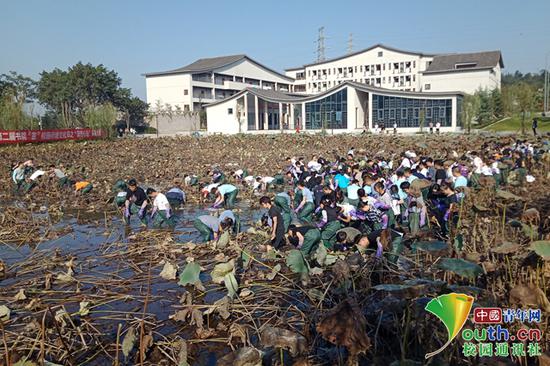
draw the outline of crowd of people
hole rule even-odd
[[[11,176],[14,186],[15,193],[21,193],[26,194],[39,185],[54,182],[61,188],[73,188],[75,194],[88,194],[93,188],[93,184],[77,174],[74,175],[74,179],[70,179],[63,170],[62,166],[58,167],[53,164],[49,165],[46,169],[40,165],[35,166],[33,158],[26,161],[20,161],[12,165]]]
[[[286,168],[271,176],[255,176],[242,169],[225,174],[219,167],[207,172],[206,180],[192,174],[174,180],[173,186],[164,193],[152,188],[143,189],[135,179],[117,181],[114,186],[114,201],[120,209],[124,221],[128,224],[135,215],[143,226],[151,221],[154,228],[174,227],[178,218],[174,211],[186,203],[185,189],[198,190],[201,202],[211,202],[211,213],[194,218],[194,226],[204,241],[217,240],[223,232],[239,232],[240,220],[234,209],[240,190],[248,190],[259,196],[259,205],[267,211],[262,218],[262,225],[269,227],[270,241],[265,250],[278,250],[287,245],[300,249],[306,256],[312,254],[320,244],[331,250],[373,250],[379,255],[389,247],[392,238],[406,232],[414,234],[428,226],[442,239],[446,239],[457,221],[461,203],[471,190],[483,186],[495,188],[508,184],[519,185],[532,182],[535,178],[528,173],[544,151],[543,147],[519,140],[509,146],[502,146],[497,143],[487,143],[477,151],[469,151],[461,155],[455,152],[448,153],[442,158],[418,155],[411,149],[396,157],[370,156],[350,149],[345,156],[334,156],[330,161],[322,156],[312,156],[310,160],[292,157],[286,158]],[[70,180],[61,167],[50,165],[46,171],[29,160],[13,164],[12,175],[15,191],[23,193],[29,192],[44,181],[56,181],[61,190],[72,187],[76,194],[86,194],[94,188],[90,182],[77,176]]]

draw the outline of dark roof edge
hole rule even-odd
[[[459,72],[478,71],[482,71],[491,70],[495,67],[493,66],[489,66],[485,67],[474,67],[472,68],[454,69],[439,70],[433,71],[422,71],[419,73],[424,74],[435,74],[450,73]]]
[[[450,97],[460,95],[462,96],[466,94],[458,91],[442,92],[423,92],[401,91],[397,90],[373,87],[366,84],[358,83],[351,81],[346,81],[341,84],[335,86],[319,94],[303,96],[304,97],[298,97],[294,100],[281,100],[270,98],[255,92],[255,88],[248,87],[229,97],[209,104],[205,105],[206,108],[226,102],[241,96],[245,93],[249,92],[265,100],[273,102],[282,102],[299,103],[306,102],[320,98],[335,92],[344,87],[349,86],[359,89],[365,90],[373,93],[392,94],[404,96],[427,97]]]
[[[383,48],[387,50],[403,53],[428,57],[433,57],[437,54],[430,54],[418,52],[404,50],[388,46],[381,43],[379,43],[372,46],[355,52],[330,59],[324,61],[311,63],[302,65],[302,68],[323,64],[336,61],[357,55],[371,50],[377,47]],[[299,69],[301,68],[297,67],[292,69],[285,69],[285,71],[289,71]]]
[[[258,62],[251,58],[246,55],[242,55],[243,57],[231,62],[229,62],[216,68],[217,69],[231,65],[242,60],[242,59],[246,59],[252,63],[260,67],[265,69],[270,72],[275,74],[282,78],[286,79],[289,81],[294,81],[295,79],[291,77],[282,74]],[[177,69],[173,70],[170,70],[162,72],[154,72],[142,74],[142,76],[148,77],[151,76],[159,76],[179,74],[190,74],[203,72],[208,71],[214,70],[216,69],[206,68],[205,69],[190,71],[182,71]]]

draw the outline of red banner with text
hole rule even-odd
[[[59,141],[66,140],[86,140],[103,138],[105,135],[104,131],[100,129],[93,129],[83,128],[81,129],[70,129],[48,130],[0,130],[0,144],[28,143],[39,142]]]

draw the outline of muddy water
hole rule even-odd
[[[58,291],[67,291],[68,295],[56,294],[50,299],[46,296],[40,296],[43,303],[47,303],[54,307],[63,303],[69,313],[79,311],[79,301],[91,300],[95,306],[90,316],[94,319],[94,323],[103,333],[102,341],[104,345],[115,343],[118,323],[127,324],[127,320],[140,319],[143,309],[143,302],[147,286],[146,273],[139,273],[134,269],[116,260],[106,258],[105,254],[114,252],[122,245],[130,243],[128,236],[143,230],[153,230],[140,227],[138,219],[133,218],[130,226],[126,226],[118,215],[76,211],[67,213],[50,228],[44,228],[44,233],[48,230],[57,232],[58,237],[31,245],[12,246],[0,245],[0,257],[14,276],[0,282],[0,290],[10,297],[14,291],[24,287],[28,297],[32,298],[32,288],[42,289],[46,273],[61,273],[66,269],[61,265],[53,268],[24,271],[20,264],[26,262],[46,263],[55,256],[74,256],[76,265],[75,276],[79,282],[80,300],[75,302],[75,286],[55,283],[52,289]],[[151,296],[146,312],[155,316],[148,319],[156,323],[154,333],[166,335],[177,334],[184,339],[194,338],[189,326],[180,324],[168,319],[175,311],[174,305],[179,305],[179,300],[185,290],[174,281],[158,280],[161,266],[156,266],[152,273]],[[199,242],[198,232],[193,228],[193,221],[198,216],[211,213],[206,207],[188,205],[176,212],[178,219],[173,235],[176,242]],[[201,342],[193,364],[199,365],[215,365],[217,357],[226,353],[225,346],[207,346]],[[249,210],[249,203],[240,201],[236,211],[240,216],[242,230],[246,230],[252,222],[259,220],[262,210]],[[197,301],[211,303],[225,295],[225,290],[221,290],[219,286],[208,286],[209,279],[207,274],[201,274],[203,282],[206,286],[207,293]],[[111,364],[112,360],[101,354],[96,358],[85,363],[91,365]],[[15,311],[13,315],[24,317],[31,314],[27,311]],[[116,298],[118,294],[118,299],[107,303],[102,303],[102,297]],[[111,284],[107,289],[99,283],[103,280],[109,280]],[[92,356],[85,354],[78,358],[81,362]],[[15,332],[20,330],[16,324],[11,330]],[[184,258],[177,258],[181,263]],[[10,292],[4,291],[10,287]],[[108,249],[112,243],[112,249]]]

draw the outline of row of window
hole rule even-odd
[[[347,129],[347,89],[345,89],[319,100],[305,104],[305,129],[322,129],[323,127],[327,129]]]
[[[308,70],[308,77],[325,76],[347,74],[351,74],[361,72],[366,72],[385,71],[387,66],[387,71],[395,71],[403,73],[407,70],[409,71],[416,68],[416,61],[406,61],[404,62],[395,62],[376,64],[354,66],[344,67],[337,67],[325,69]]]
[[[411,86],[411,81],[416,83],[416,75],[408,75],[406,76],[402,76],[388,77],[387,82],[391,87],[398,86]],[[352,81],[361,83],[365,83],[368,85],[377,85],[386,84],[386,77],[377,78],[357,78]],[[342,80],[334,81],[330,81],[323,82],[308,82],[308,88],[319,88],[317,87],[329,88],[333,86],[339,85],[343,82]],[[429,88],[429,84],[425,84]]]
[[[261,85],[266,88],[273,89],[275,88],[275,82],[271,82],[263,80],[248,78],[240,76],[236,76],[221,74],[214,74],[214,84],[219,85],[223,85],[227,81],[243,83],[255,86],[259,86]],[[192,80],[201,82],[212,83],[212,73],[201,73],[192,75]],[[278,90],[287,91],[289,90],[289,84],[278,83]],[[184,95],[188,95],[187,89],[184,90]]]
[[[452,122],[452,99],[422,99],[388,96],[384,96],[373,94],[373,119],[375,124],[391,127],[396,123],[398,127],[419,127],[422,121],[426,127],[431,123],[435,124],[439,123],[443,126],[451,126]]]

